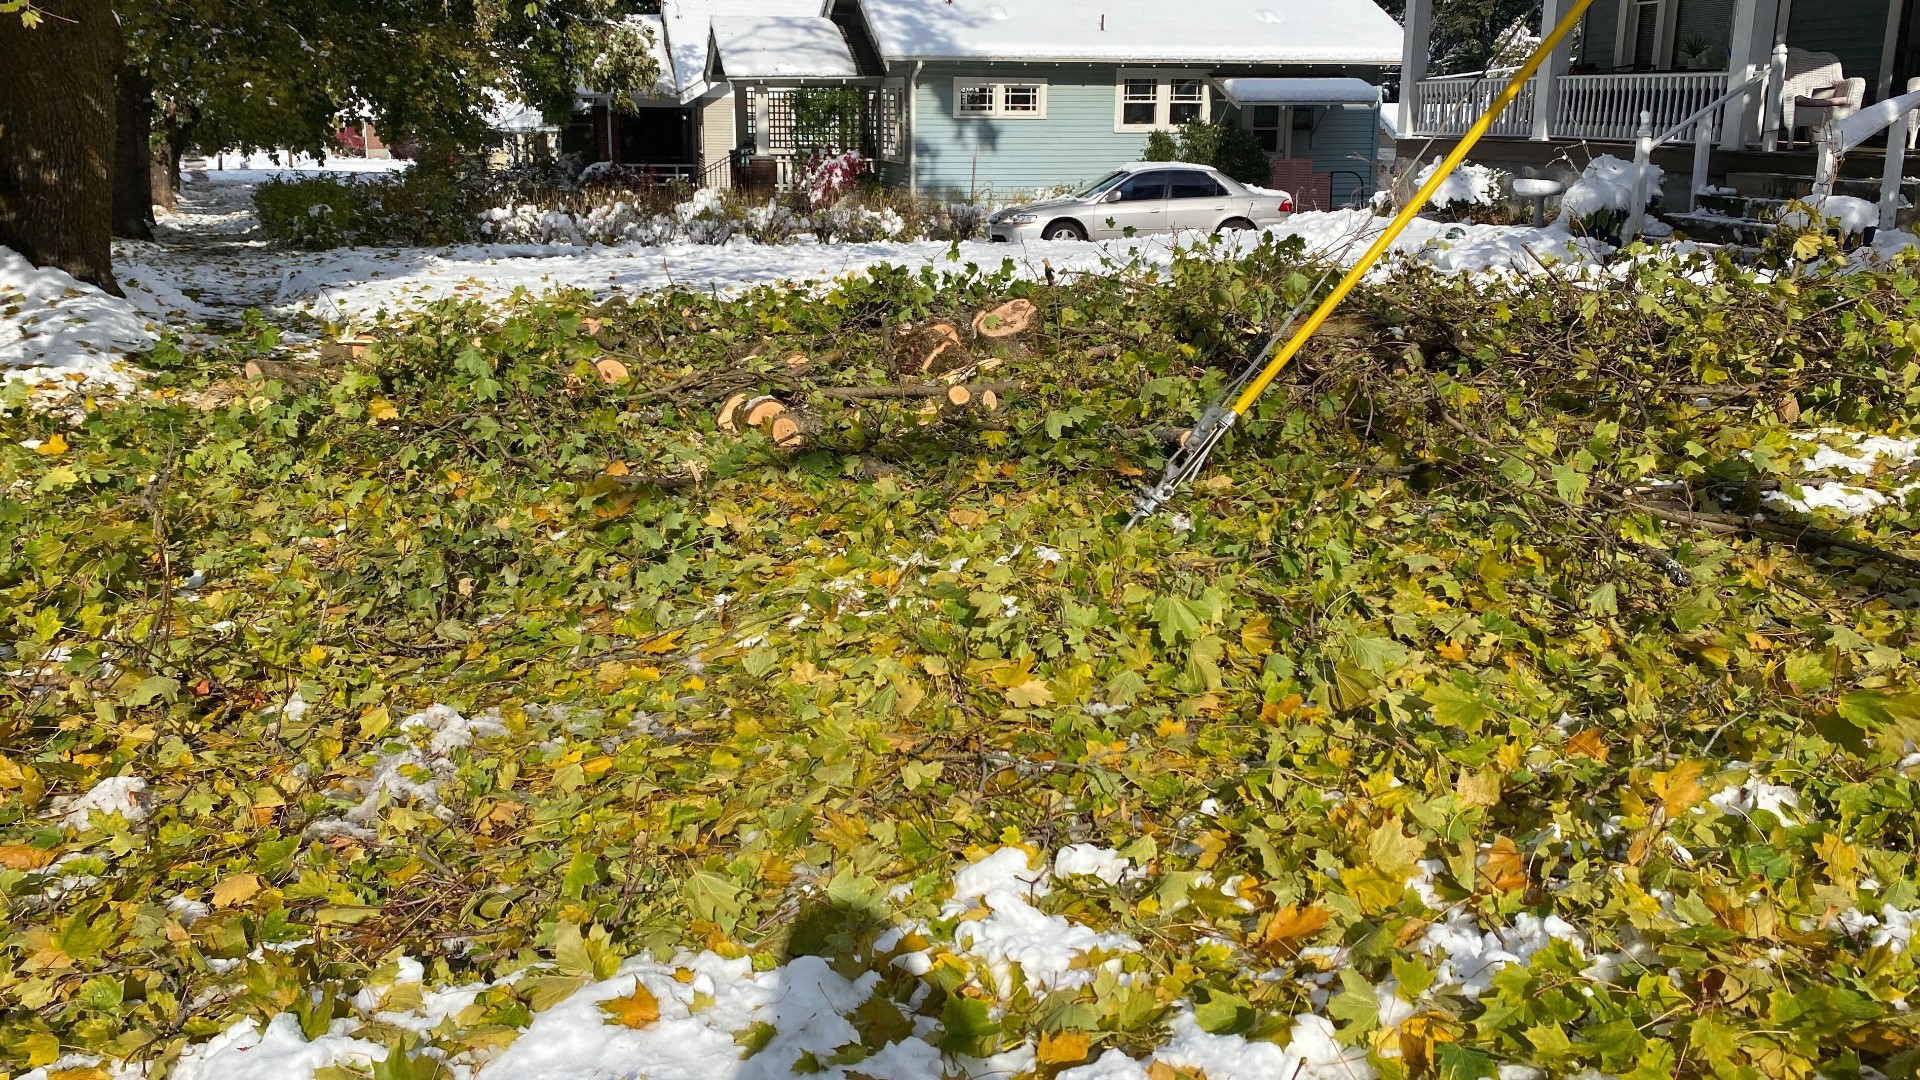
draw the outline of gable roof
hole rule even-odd
[[[1157,62],[1208,65],[1258,63],[1389,65],[1401,61],[1402,27],[1370,0],[1199,0],[1182,4],[1160,0],[860,0],[881,52],[887,59],[976,59],[987,60]]]
[[[666,49],[671,61],[672,84],[681,102],[690,102],[714,88],[705,77],[713,23],[716,18],[814,16],[821,14],[821,0],[662,0],[661,9]]]
[[[817,15],[801,17],[729,17],[712,19],[712,46],[706,72],[709,81],[766,78],[857,78],[860,72],[842,30],[829,18]]]

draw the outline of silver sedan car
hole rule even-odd
[[[1280,223],[1294,212],[1290,194],[1242,185],[1211,167],[1173,162],[1143,162],[1126,165],[1070,195],[1045,202],[1010,207],[993,215],[987,228],[991,241],[1016,242],[1032,240],[1096,240],[1151,233],[1265,228]]]

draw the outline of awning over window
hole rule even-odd
[[[1218,81],[1229,100],[1241,105],[1262,104],[1377,104],[1380,99],[1379,88],[1361,79],[1346,77],[1327,77],[1323,78],[1231,78]]]

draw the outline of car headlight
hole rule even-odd
[[[1018,213],[1004,216],[1001,220],[1000,224],[1021,225],[1028,225],[1038,222],[1038,216],[1030,213]]]

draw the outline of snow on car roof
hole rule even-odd
[[[1211,65],[1239,62],[1397,64],[1401,57],[1401,26],[1370,0],[1210,0],[1206,3],[1168,4],[1161,0],[861,0],[882,55],[893,59],[1000,59],[1193,63]]]
[[[740,17],[716,18],[712,21],[713,51],[708,70],[709,78],[723,74],[729,80],[761,78],[857,78],[860,73],[842,30],[830,19],[822,16],[802,17]]]

